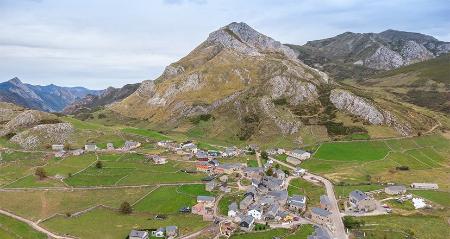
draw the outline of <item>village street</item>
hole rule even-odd
[[[339,239],[344,239],[349,238],[345,232],[345,228],[342,220],[342,216],[339,210],[337,201],[334,190],[333,185],[330,181],[320,176],[309,173],[305,173],[303,177],[305,180],[316,183],[319,182],[323,183],[326,189],[327,195],[330,200],[332,207],[330,211],[332,212],[333,230],[331,230],[333,237]],[[268,158],[279,164],[287,167],[291,169],[295,170],[297,169],[293,166],[271,157]]]

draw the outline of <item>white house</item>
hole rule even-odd
[[[64,145],[60,144],[55,144],[51,146],[52,150],[55,151],[63,151],[64,149]]]
[[[256,207],[251,207],[249,211],[248,210],[247,215],[251,216],[255,219],[257,220],[261,220],[262,218],[263,209],[258,206],[254,206]]]
[[[310,158],[311,156],[311,154],[310,153],[300,149],[297,149],[287,152],[287,155],[301,160],[305,160]]]
[[[93,152],[97,150],[97,148],[96,144],[90,143],[88,144],[86,144],[85,147],[85,151],[89,152]]]

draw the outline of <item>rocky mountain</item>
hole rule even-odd
[[[413,64],[403,67],[377,74],[368,79],[354,82],[360,87],[364,87],[373,91],[380,91],[393,94],[401,100],[437,111],[439,111],[450,114],[450,54],[445,54],[430,60]]]
[[[105,90],[99,95],[95,95],[89,94],[83,98],[72,103],[64,108],[63,113],[68,114],[75,114],[83,112],[89,112],[101,107],[108,105],[121,100],[127,97],[136,91],[140,87],[140,82],[135,84],[128,84],[120,88],[116,88],[110,87]]]
[[[244,23],[232,23],[211,33],[208,38],[185,57],[167,67],[160,77],[153,81],[144,81],[135,92],[120,102],[111,105],[109,109],[125,116],[144,119],[160,127],[180,127],[188,123],[197,124],[202,121],[207,121],[201,130],[227,137],[236,137],[243,140],[270,135],[301,136],[301,129],[312,124],[326,127],[329,132],[335,129],[337,123],[336,112],[344,114],[368,125],[378,125],[395,129],[399,136],[413,134],[420,127],[429,127],[422,122],[433,121],[427,117],[393,102],[385,102],[381,99],[373,99],[368,96],[361,96],[352,89],[344,89],[336,83],[329,80],[326,74],[305,64],[299,60],[295,51],[275,40],[258,32]],[[406,112],[415,118],[406,117]],[[370,117],[366,117],[365,113],[370,113]],[[354,126],[349,131],[356,131]],[[411,119],[422,121],[417,123]]]
[[[10,103],[0,102],[0,115],[2,122],[0,125],[0,136],[10,140],[10,142],[17,144],[25,149],[33,149],[46,147],[49,145],[58,143],[59,144],[67,143],[74,131],[74,127],[69,123],[64,123],[56,115],[49,113],[36,110],[30,110]]]
[[[379,33],[357,33],[347,32],[334,37],[321,40],[309,41],[304,46],[288,45],[299,53],[299,58],[309,65],[323,70],[338,79],[347,78],[356,78],[371,75],[381,70],[388,70],[434,58],[440,55],[450,52],[450,43],[440,41],[433,37],[424,34],[391,30],[387,30]]]
[[[62,87],[51,84],[46,86],[32,85],[21,82],[17,77],[5,82],[0,83],[0,101],[8,102],[28,108],[51,112],[60,112],[68,105],[84,97],[89,94],[96,95],[100,94],[102,91],[91,90],[81,87]]]

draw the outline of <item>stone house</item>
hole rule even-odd
[[[386,187],[384,191],[385,191],[386,194],[393,195],[400,195],[406,193],[406,187],[401,185],[397,185],[395,186],[390,186]]]
[[[367,195],[363,192],[359,190],[354,190],[356,191],[352,191],[349,195],[349,201],[352,207],[360,211],[368,212],[371,211],[375,210],[377,206],[377,202],[372,198]]]
[[[311,209],[311,220],[314,222],[322,225],[331,224],[331,217],[332,213],[328,211],[321,208],[319,208],[315,207]]]

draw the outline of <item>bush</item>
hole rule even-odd
[[[408,171],[409,170],[409,166],[398,166],[397,165],[396,170],[401,171]]]
[[[78,113],[80,114],[76,114],[75,117],[76,118],[83,121],[90,119],[92,119],[95,117],[90,113]]]
[[[361,220],[357,220],[352,217],[348,216],[344,216],[343,221],[345,227],[351,229],[359,228],[365,224],[365,222]]]
[[[207,121],[211,119],[212,117],[212,115],[210,114],[203,114],[196,116],[190,119],[191,123],[195,124],[199,124],[202,121]]]
[[[103,168],[103,164],[102,161],[97,161],[95,165],[96,168],[98,169],[102,169]]]
[[[271,101],[276,105],[286,105],[288,103],[286,99],[287,98],[277,98],[279,99],[275,99]]]
[[[127,202],[126,201],[121,204],[119,209],[120,213],[125,214],[130,214],[132,213],[132,209],[131,205]]]
[[[268,160],[268,153],[266,151],[262,151],[261,154],[261,158],[265,160]]]
[[[47,173],[44,168],[40,167],[38,167],[37,169],[36,167],[35,174],[35,175],[39,177],[40,181],[41,180],[47,177]]]
[[[4,137],[9,140],[10,139],[16,135],[16,133],[12,132],[7,134],[4,136]]]
[[[102,119],[107,117],[106,114],[101,113],[98,115],[98,119]]]
[[[54,118],[56,119],[44,119],[40,120],[39,124],[53,124],[62,123],[62,121],[58,119]]]

